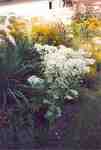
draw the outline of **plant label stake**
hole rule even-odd
[[[49,0],[49,9],[52,9],[52,0]]]

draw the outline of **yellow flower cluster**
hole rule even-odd
[[[65,26],[60,22],[55,22],[51,21],[53,22],[49,21],[51,22],[47,21],[49,22],[45,21],[43,18],[35,19],[37,18],[32,18],[32,37],[34,42],[37,42],[43,44],[47,44],[58,45],[62,44],[66,45],[65,38]]]
[[[74,32],[73,33],[75,36],[74,45],[77,45],[77,48],[81,48],[84,49],[90,53],[91,53],[91,57],[92,57],[96,60],[96,64],[92,65],[91,67],[90,76],[92,76],[96,75],[96,65],[97,63],[101,63],[101,19],[98,18],[94,16],[91,16],[83,20],[79,20],[78,22],[75,20],[74,20],[72,25],[73,25]]]
[[[19,41],[25,42],[26,41],[30,41],[31,37],[31,32],[30,34],[29,30],[31,27],[29,21],[27,19],[20,17],[22,18],[18,17],[12,17],[9,19],[9,23],[7,27],[9,30],[9,35],[10,35],[14,38],[16,42]]]
[[[16,40],[22,40],[26,39],[31,40],[34,42],[40,43],[43,44],[58,45],[63,45],[68,46],[68,42],[70,45],[70,38],[67,36],[66,31],[65,25],[59,20],[58,22],[57,20],[53,21],[46,20],[42,17],[33,17],[29,19],[27,19],[20,17],[13,16],[9,18],[9,23],[7,27],[9,30],[9,34],[13,36]],[[68,41],[69,39],[69,43]]]
[[[97,30],[100,26],[101,28],[101,20],[100,20],[96,17],[90,17],[92,18],[88,18],[88,19],[84,21],[84,23],[88,29],[92,31]]]

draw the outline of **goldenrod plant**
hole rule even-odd
[[[41,19],[32,18],[32,37],[34,42],[36,42],[40,44],[46,44],[53,45],[57,46],[62,44],[66,46],[71,45],[71,42],[69,36],[67,36],[66,31],[67,33],[65,26],[61,20],[51,21],[46,21],[41,18]]]
[[[84,49],[90,53],[91,53],[92,57],[95,59],[97,64],[101,63],[101,50],[100,52],[101,46],[100,42],[101,36],[101,18],[98,17],[92,13],[93,14],[86,12],[83,14],[76,14],[76,17],[74,17],[74,20],[73,20],[71,25],[73,37],[74,37],[73,40],[73,44],[74,42],[73,47],[76,48],[80,48]],[[96,66],[94,65],[95,74],[96,76]],[[91,67],[91,71],[92,73],[92,69]],[[93,74],[94,76],[94,71]]]

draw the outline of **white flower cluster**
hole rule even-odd
[[[41,55],[44,51],[45,54],[51,52],[49,51],[53,52],[57,50],[57,47],[55,46],[43,45],[36,43],[34,46],[35,50],[36,48],[37,50]]]
[[[63,47],[65,46],[60,46],[58,47],[46,45],[42,46],[43,45],[37,45],[36,43],[35,47],[42,53],[42,50],[44,50],[44,54],[43,63],[45,67],[45,69],[44,73],[46,78],[51,84],[51,88],[54,93],[55,93],[55,97],[60,97],[58,96],[62,93],[60,92],[64,93],[64,96],[70,96],[69,93],[71,93],[75,95],[77,88],[79,84],[79,82],[82,76],[86,73],[90,71],[90,67],[89,66],[93,64],[95,61],[94,59],[88,58],[90,57],[86,55],[88,54],[82,49],[81,49],[77,51],[72,50],[74,49]],[[65,92],[64,90],[65,88]],[[73,91],[75,92],[72,92]]]
[[[59,72],[60,72],[65,75],[70,74],[71,76],[71,74],[73,75],[84,74],[88,72],[89,72],[90,67],[88,66],[94,64],[95,60],[90,58],[89,57],[87,52],[82,49],[80,49],[77,51],[75,51],[71,48],[67,48],[63,46],[59,46],[58,48],[54,46],[44,45],[43,46],[39,44],[35,44],[35,48],[42,53],[42,50],[44,50],[45,54],[44,58],[44,62],[46,67],[46,70],[45,71],[47,75],[53,73],[55,68],[58,68]]]

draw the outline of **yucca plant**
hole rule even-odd
[[[44,95],[45,94],[44,89],[37,88],[33,87],[29,84],[27,80],[30,76],[35,75],[40,76],[40,57],[37,51],[33,48],[31,43],[25,38],[21,41],[17,41],[12,35],[10,35],[7,28],[2,27],[0,30],[0,127],[8,127],[8,125],[13,126],[14,138],[16,142],[16,128],[21,127],[26,127],[30,126],[31,131],[33,125],[32,120],[32,108],[34,107],[32,101],[31,103],[31,98],[34,96],[40,95],[40,97]],[[27,132],[27,127],[26,130]]]
[[[0,54],[0,87],[3,94],[0,95],[4,98],[0,98],[5,100],[2,100],[2,105],[1,105],[4,109],[5,111],[7,104],[13,104],[13,102],[15,101],[18,105],[21,105],[22,102],[20,101],[18,101],[17,97],[21,98],[19,99],[23,98],[24,102],[27,104],[28,104],[28,100],[27,99],[24,95],[21,89],[26,92],[30,87],[27,85],[26,80],[28,77],[28,76],[32,75],[34,66],[33,68],[30,63],[27,63],[27,60],[23,54],[27,50],[23,48],[23,49],[20,47],[13,44],[15,43],[12,43],[11,39],[5,35],[6,36],[2,35],[1,36]],[[20,90],[15,90],[18,89]],[[11,99],[14,99],[14,101],[13,100]],[[21,54],[22,52],[22,56]],[[6,93],[7,91],[7,95]]]
[[[42,68],[42,59],[40,56],[40,54],[34,46],[34,44],[30,37],[27,34],[26,30],[21,30],[21,28],[16,28],[16,19],[15,17],[11,17],[8,21],[8,25],[2,27],[0,30],[0,123],[2,128],[10,126],[12,128],[13,138],[14,142],[19,142],[19,139],[16,133],[22,129],[26,130],[28,137],[30,134],[30,138],[34,138],[36,142],[41,141],[43,141],[44,137],[40,135],[45,135],[45,138],[48,132],[48,121],[45,117],[45,115],[48,109],[48,105],[43,103],[44,98],[47,94],[46,95],[46,90],[47,86],[43,82],[42,84],[40,81],[44,81],[43,77]],[[37,79],[43,79],[38,81],[40,82],[40,83],[34,86],[32,86],[28,80],[33,74]],[[12,29],[14,29],[14,33],[13,34]],[[42,85],[40,88],[41,83]]]

